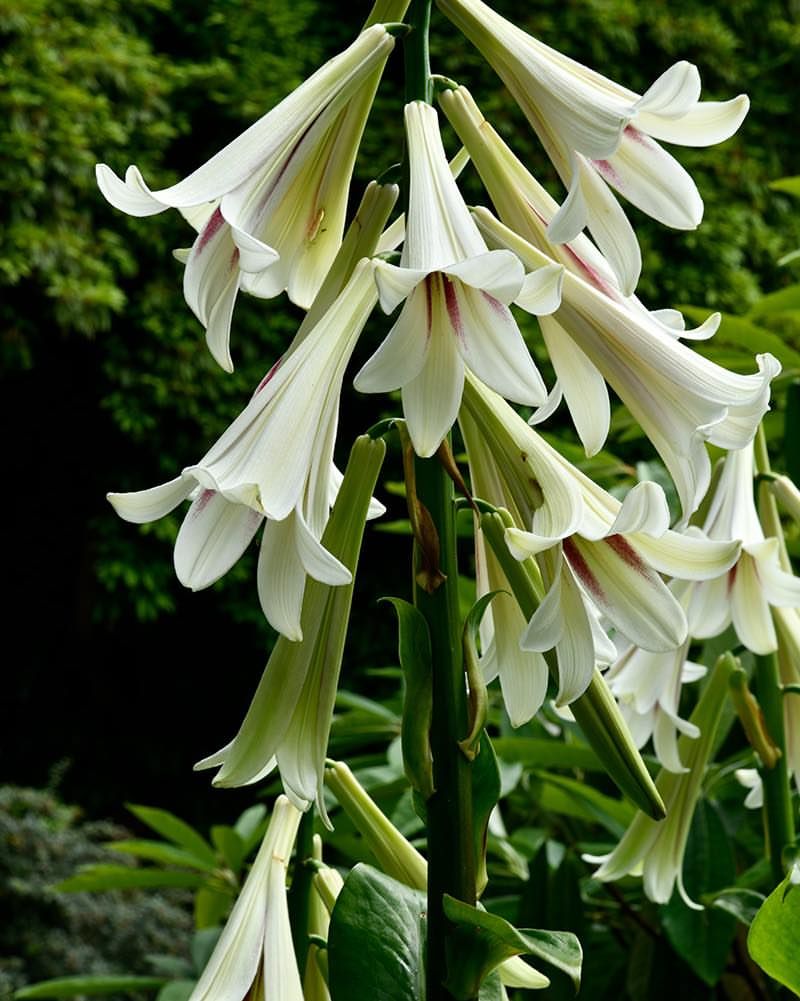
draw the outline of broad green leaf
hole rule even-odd
[[[601,824],[616,837],[620,837],[632,819],[635,811],[628,801],[615,799],[586,784],[570,778],[536,770],[533,774],[543,783],[539,797],[539,806],[545,810]]]
[[[212,864],[216,864],[216,858],[212,848],[206,840],[191,826],[168,811],[156,808],[133,804],[126,804],[127,808],[142,822],[170,841],[205,859]]]
[[[195,970],[199,976],[207,964],[222,932],[222,927],[216,926],[201,929],[195,932],[192,938],[190,946],[191,957]]]
[[[768,975],[800,996],[800,888],[793,886],[788,876],[766,899],[753,920],[747,939],[748,950],[752,958]]]
[[[800,197],[800,176],[793,176],[778,179],[769,183],[768,187],[775,190],[799,197]]]
[[[468,999],[476,994],[480,983],[503,961],[517,955],[528,954],[553,966],[570,976],[577,992],[580,986],[582,951],[576,936],[570,933],[528,929],[518,930],[503,918],[444,895],[444,910],[447,917],[457,928],[448,940],[448,973],[446,986],[457,1000]]]
[[[237,833],[234,828],[227,825],[215,825],[211,830],[211,838],[214,845],[228,867],[235,873],[239,872],[243,864],[246,852],[245,845],[242,839]]]
[[[742,889],[733,887],[718,892],[709,905],[731,914],[747,927],[751,925],[756,913],[765,900],[764,895],[752,890]]]
[[[55,889],[64,892],[93,892],[122,889],[166,887],[178,887],[194,889],[201,886],[204,880],[202,876],[192,872],[154,868],[136,868],[106,864],[100,864],[88,867],[69,878],[55,885]]]
[[[196,984],[196,980],[186,979],[178,979],[165,984],[157,994],[155,1001],[188,1001],[193,991]]]
[[[752,306],[749,315],[755,317],[768,316],[789,311],[796,311],[800,309],[800,284],[794,284],[764,295]]]
[[[245,810],[235,822],[234,829],[243,843],[247,855],[260,840],[263,835],[267,816],[267,810],[264,804],[259,803]]]
[[[394,1001],[420,1001],[425,997],[423,954],[425,940],[427,903],[425,894],[411,889],[366,864],[359,864],[351,871],[338,897],[331,918],[328,941],[331,1001],[374,1001],[385,998]]]
[[[497,756],[505,761],[518,762],[531,767],[546,769],[554,768],[569,769],[579,769],[587,771],[603,771],[603,767],[593,750],[588,745],[568,744],[558,740],[510,736],[497,738],[492,742]]]
[[[198,889],[194,898],[194,915],[195,927],[199,930],[205,929],[219,925],[227,915],[233,903],[234,891],[232,887],[226,891],[209,886],[205,886]]]
[[[662,923],[671,945],[703,981],[711,986],[717,982],[725,969],[728,955],[736,930],[736,920],[731,914],[708,906],[701,911],[689,909],[676,892],[662,911]],[[683,877],[687,892],[692,899],[699,900],[706,894],[730,885],[735,878],[736,870],[729,839],[717,812],[709,802],[701,800],[694,813],[684,856]]]
[[[125,840],[108,843],[105,847],[115,851],[152,861],[160,862],[166,865],[186,866],[208,872],[214,871],[217,867],[216,863],[212,864],[205,858],[177,846],[158,841],[148,840]]]
[[[12,996],[18,1001],[36,1001],[36,999],[54,999],[69,998],[81,995],[103,995],[156,989],[164,985],[164,978],[126,975],[86,975],[51,979],[21,988]]]

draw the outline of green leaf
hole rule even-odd
[[[531,767],[543,769],[558,768],[565,769],[579,769],[589,771],[603,771],[603,767],[594,751],[588,745],[568,744],[555,740],[511,736],[496,738],[493,742],[498,757],[506,761],[518,762]]]
[[[235,873],[239,872],[243,864],[246,852],[244,842],[232,826],[224,825],[215,825],[211,830],[211,838],[214,845],[228,867]]]
[[[752,890],[736,888],[729,888],[719,892],[710,903],[711,906],[731,914],[742,923],[748,926],[751,925],[756,913],[765,900],[764,895]]]
[[[753,920],[747,940],[748,951],[753,959],[768,975],[800,996],[800,948],[798,944],[798,930],[800,926],[800,889],[792,884],[788,875],[783,881],[766,899]]]
[[[179,847],[159,841],[149,840],[124,840],[109,843],[106,847],[114,851],[132,855],[139,858],[160,862],[166,865],[186,866],[208,872],[214,871],[217,867],[215,863],[211,863],[205,858]]]
[[[689,909],[676,892],[662,911],[662,923],[671,945],[701,979],[710,986],[717,982],[725,969],[729,950],[736,932],[736,920],[729,912],[707,907],[700,911]],[[683,873],[684,884],[690,897],[697,901],[705,894],[730,885],[735,878],[736,870],[729,839],[717,812],[709,802],[701,800],[695,810],[684,856]]]
[[[404,771],[411,786],[427,801],[434,792],[432,755],[430,743],[430,733],[433,703],[430,636],[427,622],[421,612],[413,605],[399,598],[385,598],[395,609],[398,620],[398,653],[405,680],[401,736]]]
[[[167,870],[156,868],[136,868],[106,864],[98,864],[83,869],[73,876],[55,885],[55,889],[64,892],[95,892],[121,889],[167,887],[197,888],[203,884],[203,877],[195,873],[176,870]]]
[[[489,818],[500,797],[501,791],[501,778],[496,757],[488,734],[484,731],[480,738],[478,752],[473,760],[471,769],[473,830],[478,896],[482,893],[488,881],[486,866],[486,856]]]
[[[196,980],[186,979],[178,979],[165,984],[158,993],[156,997],[156,1001],[188,1001],[193,991],[196,984]]]
[[[265,804],[256,804],[243,812],[235,822],[234,829],[243,842],[246,857],[252,849],[263,837],[267,811]]]
[[[216,926],[201,929],[195,932],[191,939],[190,951],[194,968],[199,976],[205,968],[222,933],[222,926]]]
[[[447,917],[457,928],[447,939],[448,959],[446,988],[460,1001],[474,997],[486,976],[505,960],[516,955],[529,954],[568,974],[577,992],[580,986],[582,951],[577,937],[571,933],[529,929],[519,930],[501,917],[444,895],[444,911]]]
[[[34,1001],[34,999],[51,999],[70,998],[79,995],[99,995],[157,989],[164,984],[164,978],[126,975],[86,975],[51,979],[24,987],[14,993],[14,998],[18,1001]]]
[[[222,890],[209,886],[204,886],[197,890],[194,900],[194,919],[196,929],[201,930],[219,925],[227,915],[232,905],[234,893],[232,886],[229,890]]]
[[[800,176],[793,176],[775,180],[769,183],[768,187],[774,190],[790,194],[795,196],[800,197]]]
[[[210,845],[197,831],[188,824],[168,811],[156,808],[133,804],[126,804],[127,808],[142,822],[172,842],[203,858],[211,864],[216,864],[216,858]]]
[[[749,315],[755,317],[763,317],[800,309],[800,284],[794,284],[764,295],[751,308]]]
[[[424,893],[409,888],[365,864],[358,864],[347,877],[332,913],[328,939],[331,1001],[374,1001],[385,998],[394,1001],[419,1001],[425,996],[423,955],[425,942],[427,901]]]
[[[633,817],[635,811],[629,802],[612,798],[588,785],[568,777],[545,772],[536,771],[532,773],[543,783],[539,798],[539,805],[543,810],[602,824],[611,833],[617,837],[621,836]]]

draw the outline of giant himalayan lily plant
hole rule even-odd
[[[504,792],[487,726],[490,682],[497,676],[511,723],[554,731],[553,700],[562,717],[574,713],[594,758],[642,811],[595,875],[602,881],[643,870],[646,894],[663,903],[676,883],[683,898],[682,857],[723,710],[730,659],[722,658],[689,719],[680,704],[681,683],[703,673],[688,661],[694,638],[723,629],[730,613],[741,639],[765,657],[778,643],[784,684],[797,684],[800,588],[778,557],[780,522],[762,528],[751,505],[752,443],[780,365],[771,355],[759,355],[755,375],[732,374],[680,341],[713,336],[719,316],[690,332],[674,309],[650,311],[634,294],[642,260],[633,230],[607,185],[670,227],[694,228],[702,217],[702,200],[691,178],[657,142],[707,146],[733,134],[748,108],[744,96],[726,103],[699,102],[699,71],[678,61],[640,96],[522,32],[478,0],[439,0],[439,6],[472,40],[509,86],[569,190],[559,206],[502,141],[464,88],[440,78],[440,104],[467,150],[449,166],[433,96],[427,49],[431,0],[379,0],[355,41],[209,161],[173,186],[151,191],[135,166],[121,179],[103,164],[96,173],[109,202],[138,217],[177,207],[198,232],[185,260],[184,292],[220,365],[230,371],[229,332],[238,289],[266,299],[285,291],[307,316],[238,417],[201,460],[158,488],[109,496],[121,517],[143,524],[191,501],[174,546],[177,577],[192,589],[211,585],[241,556],[261,528],[258,591],[266,619],[281,633],[237,736],[196,766],[215,769],[215,786],[254,784],[277,772],[289,801],[278,799],[269,832],[192,1001],[351,998],[362,985],[346,971],[359,962],[373,996],[472,1001],[487,990],[546,987],[538,962],[580,978],[581,947],[571,933],[519,929],[477,904],[486,884],[488,835],[504,829],[496,806]],[[388,436],[398,424],[403,445],[414,572],[413,606],[396,599],[406,693],[401,749],[417,815],[424,818],[427,859],[413,849],[341,765],[325,766],[364,523],[382,509],[372,498]],[[684,519],[673,527],[663,489],[648,480],[612,494],[566,457],[560,439],[539,432],[564,397],[587,455],[599,453],[611,427],[610,385],[660,454],[676,486]],[[405,212],[386,227],[398,188],[373,182],[343,237],[351,175],[376,88],[397,34],[405,36]],[[334,465],[341,390],[353,355],[363,359],[354,386],[367,394],[400,390],[403,416],[376,425],[355,443],[343,480]],[[359,865],[345,880],[325,868],[309,831],[314,813],[329,824],[325,778],[360,827],[383,873]],[[483,516],[474,537],[478,602],[462,622],[452,479]],[[785,764],[770,774],[760,758],[774,882],[782,880],[781,849],[794,839]],[[784,757],[778,665],[764,661],[756,671],[775,756]],[[511,310],[515,305],[536,316],[556,382],[549,392]],[[466,206],[455,179],[470,156],[498,213]],[[712,482],[706,442],[730,451],[707,505],[703,529],[686,527]],[[358,343],[377,302],[393,318],[371,354]],[[652,737],[665,769],[655,786],[638,751]],[[466,449],[469,487],[449,447],[456,420]],[[293,926],[286,921],[285,878],[292,869]],[[304,826],[293,867],[288,859],[299,822]],[[536,409],[528,422],[507,401]],[[533,953],[537,969],[515,957]]]

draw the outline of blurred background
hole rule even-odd
[[[94,164],[103,160],[119,173],[135,162],[152,187],[163,187],[189,172],[239,133],[351,40],[370,4],[312,0],[0,0],[0,403],[4,441],[5,684],[0,702],[0,783],[47,790],[44,815],[58,816],[57,800],[78,804],[84,822],[128,820],[125,801],[165,805],[198,825],[235,817],[252,799],[251,792],[211,791],[208,774],[193,775],[192,763],[225,743],[236,731],[275,638],[260,616],[255,587],[255,548],[214,588],[194,595],[181,589],[172,572],[172,546],[181,514],[139,529],[116,518],[103,495],[162,483],[199,458],[238,412],[291,337],[301,314],[283,298],[268,302],[239,297],[232,330],[233,376],[216,367],[181,293],[181,267],[170,252],[191,243],[192,233],[176,211],[134,220],[107,205],[94,184]],[[639,295],[651,308],[685,305],[728,314],[719,337],[701,349],[730,367],[753,371],[752,356],[774,337],[799,345],[800,310],[753,322],[762,295],[797,281],[799,262],[777,263],[800,244],[799,202],[769,183],[800,172],[796,82],[800,77],[800,6],[793,0],[636,1],[632,0],[495,0],[494,7],[545,41],[640,93],[677,58],[699,64],[706,99],[749,93],[753,106],[738,135],[718,148],[675,151],[694,176],[706,204],[705,222],[696,233],[669,232],[630,208],[645,260]],[[362,559],[342,684],[377,699],[397,697],[396,660],[393,621],[376,596],[408,592],[408,540],[400,533],[370,530]],[[486,116],[559,199],[564,196],[529,127],[481,58],[435,10],[432,31],[433,69],[469,86]],[[359,157],[351,204],[367,182],[402,157],[400,50],[390,61]],[[607,487],[625,483],[646,446],[619,408],[602,470]],[[344,400],[339,453],[345,457],[352,438],[396,405],[349,391]],[[386,320],[376,316],[353,360],[353,373],[385,333]],[[388,484],[381,492],[391,520],[403,519],[403,506]],[[784,432],[781,402],[768,420],[776,441]],[[561,411],[549,429],[574,442]],[[463,175],[468,198],[481,198],[475,175]],[[385,470],[386,481],[401,478],[396,454]],[[535,325],[529,320],[530,348],[539,351]]]

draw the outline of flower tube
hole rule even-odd
[[[350,572],[351,583],[337,588],[311,579],[305,589],[301,618],[303,641],[294,643],[282,636],[274,648],[244,720],[235,738],[220,750],[199,762],[195,769],[218,768],[212,784],[219,786],[240,786],[258,781],[278,766],[287,796],[303,811],[315,801],[322,816],[326,817],[322,788],[324,761],[348,623],[354,575],[371,497],[385,452],[385,443],[363,436],[355,442],[334,508],[322,538],[323,545]]]
[[[190,175],[168,188],[150,191],[136,166],[129,166],[123,181],[104,163],[97,166],[97,183],[109,203],[132,216],[148,216],[172,207],[181,209],[199,231],[186,260],[184,291],[187,303],[204,326],[210,352],[224,369],[232,371],[229,344],[231,317],[239,287],[265,298],[287,289],[291,300],[308,309],[341,243],[349,184],[360,139],[384,65],[395,41],[383,25],[374,25],[362,32],[349,48],[329,61],[277,106]]]
[[[356,376],[355,387],[364,392],[382,392],[401,388],[404,414],[416,453],[423,456],[432,456],[455,420],[462,395],[465,370],[473,371],[498,392],[518,402],[539,405],[548,394],[508,306],[525,289],[532,312],[549,312],[557,306],[560,267],[551,265],[526,279],[519,261],[510,251],[488,251],[455,184],[441,141],[436,110],[420,102],[411,102],[405,110],[410,170],[409,204],[405,239],[399,267],[379,260],[374,271],[382,308],[388,314],[403,302],[403,308],[389,335]]]
[[[571,408],[581,414],[581,397],[597,400],[602,388],[595,376],[599,373],[628,407],[662,458],[675,483],[686,519],[696,509],[710,482],[711,467],[704,441],[729,449],[741,449],[750,442],[769,404],[770,382],[780,371],[780,363],[770,354],[757,355],[758,372],[751,375],[731,373],[690,349],[670,334],[644,310],[630,308],[623,302],[618,302],[572,272],[565,272],[560,307],[551,315],[539,319],[551,358]],[[552,260],[500,222],[486,209],[478,208],[473,215],[490,244],[511,248],[527,266],[539,269]],[[597,406],[597,430],[589,433],[590,451],[600,447],[607,434],[610,411],[606,397],[604,406]],[[591,410],[587,407],[575,425],[586,428]]]
[[[333,304],[309,331],[302,327],[293,345],[260,383],[249,404],[198,464],[186,467],[177,478],[141,492],[108,494],[108,498],[123,519],[141,524],[163,517],[191,495],[195,496],[175,541],[175,569],[180,582],[194,590],[205,588],[221,577],[239,559],[266,517],[259,559],[259,593],[265,615],[274,627],[292,640],[301,639],[300,612],[306,575],[331,585],[347,585],[351,573],[320,542],[341,477],[332,465],[340,394],[345,369],[363,327],[377,300],[370,262],[362,260]],[[373,516],[383,508],[372,507]]]
[[[628,638],[649,651],[669,651],[683,643],[687,635],[686,619],[680,605],[660,578],[660,573],[688,580],[708,578],[731,566],[739,552],[738,543],[707,540],[700,533],[680,534],[668,529],[669,516],[663,492],[653,483],[639,483],[620,503],[551,448],[502,398],[470,376],[465,387],[462,427],[473,476],[492,504],[507,508],[517,524],[504,534],[510,551],[519,561],[536,555],[547,592],[522,637],[523,648],[541,653],[555,647],[559,662],[560,687],[558,701],[563,704],[579,696],[589,684],[599,649],[608,648],[590,609],[593,604]]]
[[[733,136],[750,108],[745,94],[726,102],[700,102],[700,78],[696,66],[681,60],[662,73],[642,96],[635,93],[542,43],[503,18],[480,0],[437,0],[438,6],[477,47],[505,83],[533,127],[569,192],[561,209],[550,225],[550,237],[558,243],[573,239],[587,225],[602,251],[613,261],[625,294],[631,294],[638,280],[641,259],[633,229],[609,189],[613,188],[643,211],[669,227],[694,230],[702,220],[703,202],[691,176],[655,140],[695,147],[713,145]]]
[[[279,998],[283,1001],[303,1001],[303,994],[293,946],[286,892],[286,876],[301,813],[282,795],[276,801],[266,834],[241,892],[201,976],[190,995],[189,1001],[245,1001],[260,984],[260,992],[254,995]]]

